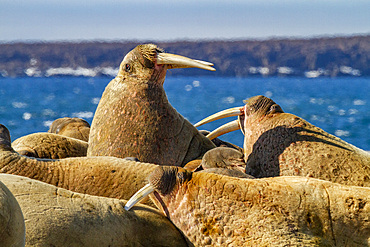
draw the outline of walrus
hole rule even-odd
[[[129,246],[187,246],[185,239],[172,223],[157,210],[144,205],[139,205],[131,212],[124,211],[124,206],[127,201],[110,198],[94,196],[73,192],[29,178],[6,174],[0,174],[0,180],[6,185],[16,198],[23,212],[26,226],[26,246],[63,246],[74,247]],[[17,245],[6,244],[0,239],[0,246],[15,246]],[[6,223],[1,219],[0,223]]]
[[[194,67],[214,71],[213,64],[176,55],[165,53],[154,44],[145,44],[138,46],[127,54],[120,65],[118,74],[106,87],[96,110],[91,126],[87,156],[112,156],[120,158],[129,157],[136,157],[141,161],[164,165],[184,166],[189,161],[200,157],[207,151],[215,146],[210,140],[198,132],[194,126],[174,109],[168,101],[163,85],[167,69]]]
[[[222,111],[211,116],[194,125],[199,126],[207,122],[227,116],[238,116],[238,120],[233,121],[207,135],[211,139],[227,132],[239,129],[244,133],[244,159],[246,163],[246,173],[258,178],[277,176],[289,176],[293,175],[306,176],[322,179],[347,185],[370,186],[370,154],[326,132],[301,118],[283,111],[281,107],[272,100],[261,95],[253,97],[246,101],[244,107],[238,107]]]
[[[188,239],[195,246],[368,246],[370,239],[370,188],[354,186],[348,186],[313,178],[296,176],[284,177],[286,176],[258,179],[241,179],[209,173],[194,173],[179,167],[158,166],[148,178],[149,184],[129,200],[125,207],[126,211],[144,196],[148,195],[161,210]]]
[[[86,156],[87,152],[88,143],[85,141],[57,134],[51,133],[45,133],[41,132],[39,133],[35,133],[20,137],[12,142],[12,148],[18,153],[29,157],[51,159],[60,159],[70,157],[81,157]]]
[[[88,142],[90,130],[90,125],[86,120],[79,118],[75,118],[65,117],[63,118],[59,118],[53,121],[49,128],[48,133],[53,133],[58,134],[63,136],[75,138],[83,141]]]
[[[19,203],[11,192],[3,182],[3,181],[0,177],[0,245],[2,246],[23,247],[25,244],[25,224],[23,215]]]
[[[206,172],[210,172],[225,175],[244,178],[253,178],[253,176],[245,173],[245,163],[243,159],[243,153],[234,148],[224,147],[226,146],[220,146],[222,147],[217,147],[206,152],[201,160],[194,160],[187,163],[184,168],[191,171]]]
[[[128,199],[139,189],[146,183],[147,176],[158,165],[147,163],[138,162],[114,157],[79,157],[60,159],[47,159],[33,158],[18,154],[11,146],[10,132],[4,125],[0,124],[0,172],[10,174],[18,175],[38,180],[62,188],[76,192],[93,195],[123,199]],[[143,202],[153,206],[150,200]]]

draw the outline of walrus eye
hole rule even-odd
[[[126,72],[130,72],[131,71],[131,67],[130,64],[125,64],[125,70]]]
[[[271,106],[269,112],[270,113],[274,114],[272,113],[279,113],[277,112],[283,113],[283,111],[279,105],[275,104]]]

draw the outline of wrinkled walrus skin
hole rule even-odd
[[[208,173],[193,173],[183,168],[162,166],[155,169],[149,178],[149,182],[154,188],[154,194],[149,195],[167,216],[184,234],[194,246],[370,246],[370,188],[353,186],[347,186],[307,177],[279,177],[259,179],[242,179]]]
[[[19,203],[11,192],[3,182],[3,181],[0,177],[0,246],[24,247],[25,243],[25,227],[24,218]]]
[[[121,158],[128,157],[135,157],[144,162],[149,162],[154,164],[184,166],[187,162],[202,156],[206,151],[215,147],[211,141],[200,133],[193,125],[174,109],[168,101],[163,85],[167,69],[174,64],[158,64],[158,58],[165,54],[157,46],[150,44],[138,46],[126,55],[120,66],[118,74],[106,87],[96,110],[91,126],[87,156],[112,156]],[[175,55],[169,54],[175,57],[181,57]]]
[[[244,135],[244,159],[246,163],[246,173],[258,178],[277,176],[308,176],[348,185],[365,186],[370,187],[370,154],[334,136],[315,126],[301,118],[283,111],[281,107],[272,100],[263,96],[255,96],[246,101],[246,105],[239,110],[235,110],[236,115],[239,115],[238,120],[239,127]]]
[[[26,246],[63,246],[70,247],[147,246],[187,246],[184,238],[168,219],[156,210],[147,206],[141,205],[128,213],[123,207],[126,201],[111,198],[92,196],[73,192],[31,179],[19,176],[6,174],[0,174],[0,181],[7,185],[17,199],[22,209],[26,223]]]
[[[0,124],[0,172],[28,177],[34,179],[76,192],[99,196],[111,197],[121,199],[128,199],[139,189],[146,183],[146,178],[157,165],[137,162],[111,157],[83,157],[59,159],[55,160],[32,158],[21,155],[14,151],[10,145],[10,135],[8,130],[5,126]]]
[[[77,139],[64,136],[58,134],[50,133],[35,133],[28,135],[24,136],[17,139],[12,142],[12,148],[17,152],[22,155],[30,157],[50,159],[59,159],[71,157],[81,157],[86,156],[88,144],[87,142]]]

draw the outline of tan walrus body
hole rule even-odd
[[[12,192],[17,199],[23,211],[26,227],[26,246],[66,246],[71,247],[132,246],[187,246],[184,238],[171,222],[156,210],[147,206],[142,205],[129,212],[124,210],[125,201],[109,198],[76,193],[25,177],[6,174],[0,174],[0,179]],[[4,246],[4,242],[0,242],[0,246]]]
[[[81,157],[86,156],[88,144],[87,142],[77,139],[64,136],[58,134],[50,133],[35,133],[18,138],[11,143],[13,148],[13,149],[20,154],[25,156],[39,158],[56,159],[60,159],[70,157]]]
[[[317,178],[348,185],[366,186],[370,186],[370,154],[336,137],[313,125],[301,118],[283,111],[280,106],[270,99],[263,96],[255,96],[246,101],[246,105],[241,108],[230,109],[230,111],[225,110],[222,114],[215,114],[201,122],[208,122],[213,119],[217,119],[223,116],[239,115],[238,121],[234,121],[233,126],[228,125],[229,130],[241,129],[244,135],[244,159],[246,163],[246,172],[251,175],[258,178],[276,176],[289,176],[293,175],[306,176]],[[226,132],[226,128],[221,128],[210,134],[213,137]]]
[[[150,184],[138,193],[144,195],[153,191],[150,197],[175,225],[181,230],[191,243],[197,246],[368,246],[370,239],[370,188],[354,186],[347,186],[307,177],[279,177],[259,179],[242,179],[208,173],[193,173],[183,168],[162,166],[156,168],[148,179]],[[135,196],[124,206],[128,210],[141,196]]]
[[[24,247],[25,243],[25,227],[24,218],[21,209],[18,202],[7,186],[2,182],[4,182],[0,177],[0,246]]]
[[[195,67],[213,70],[210,63],[190,59],[175,55],[164,53],[154,45],[149,44],[139,46],[126,55],[121,64],[117,77],[108,84],[101,98],[92,122],[89,139],[88,156],[113,156],[122,158],[127,157],[136,157],[141,161],[164,165],[172,165],[183,166],[188,162],[203,155],[208,150],[216,146],[205,137],[187,120],[174,109],[168,101],[163,85],[167,69],[183,67]]]

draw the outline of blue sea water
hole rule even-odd
[[[369,109],[370,101],[370,78],[318,78],[314,79],[300,78],[231,78],[209,77],[175,77],[167,76],[164,86],[170,103],[185,117],[193,124],[202,119],[218,111],[228,108],[243,105],[243,100],[256,95],[264,95],[271,98],[282,107],[285,112],[292,113],[303,118],[328,132],[337,136],[354,145],[366,150],[370,150],[370,113]],[[28,134],[47,131],[52,121],[61,117],[81,117],[91,123],[96,108],[105,86],[109,83],[111,78],[58,77],[60,78],[0,78],[0,123],[8,127],[13,140]],[[243,134],[239,131],[224,135],[221,139],[231,142],[242,147]],[[225,120],[220,120],[200,127],[200,129],[212,130],[235,118]]]

